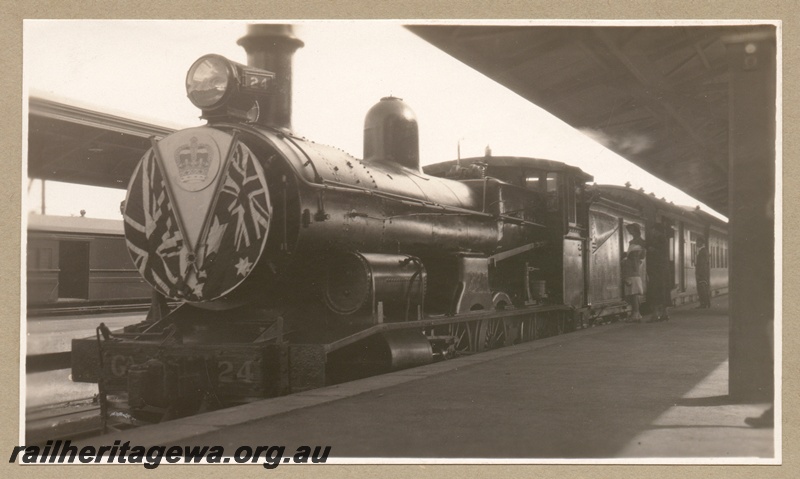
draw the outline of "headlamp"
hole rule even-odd
[[[187,95],[194,105],[202,109],[213,108],[220,105],[226,93],[230,91],[231,80],[235,78],[235,74],[230,68],[230,63],[222,57],[215,55],[206,55],[195,62],[189,70],[186,80]]]
[[[253,121],[257,121],[258,100],[269,96],[275,75],[270,72],[246,66],[229,60],[219,55],[211,54],[199,58],[189,69],[186,79],[187,96],[194,105],[203,110],[203,118],[229,117]]]

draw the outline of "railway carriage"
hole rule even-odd
[[[697,239],[701,237],[706,239],[708,245],[711,271],[711,287],[712,295],[726,294],[728,290],[728,244],[726,223],[697,208],[689,208],[672,204],[645,192],[627,187],[601,185],[591,187],[599,199],[593,209],[607,203],[615,203],[617,210],[630,209],[638,217],[645,240],[652,233],[655,227],[660,226],[666,230],[669,277],[668,281],[671,292],[671,305],[679,305],[699,300],[695,277]],[[627,224],[627,220],[620,215],[620,221]],[[627,245],[627,236],[623,243]]]
[[[30,215],[28,219],[27,242],[27,306],[33,309],[56,306],[72,306],[143,302],[150,301],[151,290],[131,261],[127,252],[123,230],[122,221],[81,217],[70,217]]]

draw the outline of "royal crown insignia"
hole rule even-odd
[[[211,148],[206,143],[199,143],[197,137],[193,136],[187,144],[180,147],[176,150],[175,157],[178,169],[179,178],[182,183],[204,183],[209,175],[209,170],[213,160],[213,153]]]

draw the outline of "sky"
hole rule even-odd
[[[649,174],[547,112],[415,36],[395,21],[336,21],[304,22],[296,25],[295,32],[306,44],[294,55],[293,130],[317,142],[334,146],[362,158],[364,115],[383,96],[399,96],[416,112],[420,133],[420,153],[422,165],[455,159],[460,147],[461,157],[482,156],[487,145],[494,154],[546,158],[577,166],[595,177],[596,183],[622,185],[626,182],[678,204],[712,209]],[[246,33],[246,21],[184,21],[26,20],[23,26],[23,80],[26,93],[177,129],[201,125],[200,112],[187,100],[184,83],[187,69],[203,54],[216,53],[246,64],[246,51],[235,43]],[[47,214],[74,216],[84,209],[89,217],[119,219],[119,203],[124,197],[124,191],[46,182]],[[41,182],[22,178],[28,193],[23,211],[41,211]]]

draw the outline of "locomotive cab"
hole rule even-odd
[[[514,188],[525,192],[517,195],[526,197],[514,209],[528,215],[535,215],[535,221],[545,226],[536,238],[519,238],[525,252],[513,258],[499,254],[507,262],[495,262],[498,274],[507,290],[520,292],[513,295],[515,304],[521,306],[548,302],[567,305],[577,311],[587,306],[584,275],[587,270],[586,246],[588,235],[588,204],[585,193],[585,184],[593,178],[579,169],[554,161],[530,158],[487,156],[479,158],[470,158],[427,166],[425,170],[431,174],[454,178],[468,177],[478,171],[487,178],[493,178],[505,184],[508,191]],[[516,286],[508,286],[509,278],[515,278]],[[473,184],[478,180],[463,180]],[[503,198],[499,198],[498,203],[504,203]],[[488,197],[496,197],[489,192]]]

